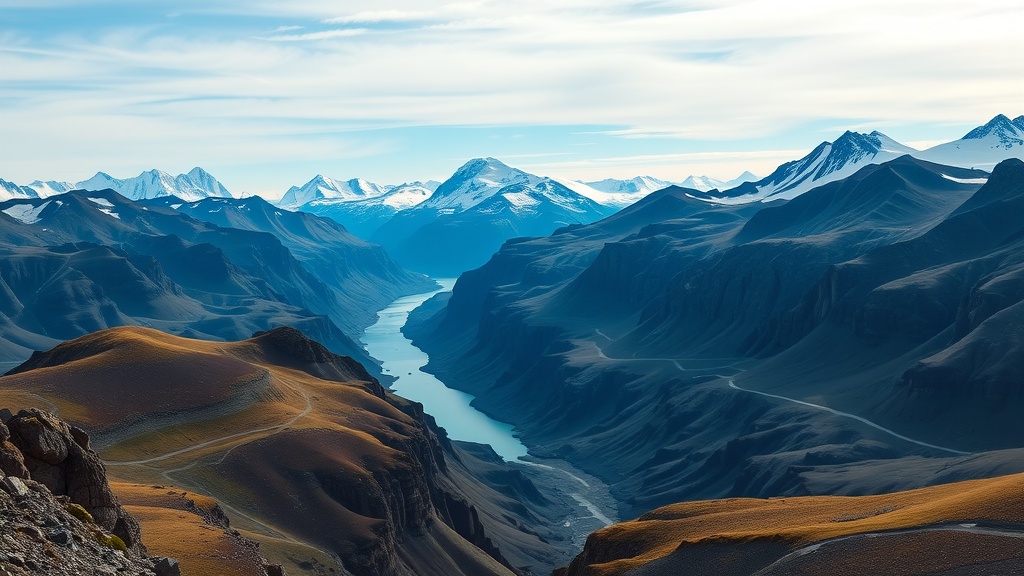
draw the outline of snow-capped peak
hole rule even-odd
[[[913,155],[921,159],[935,163],[970,168],[990,170],[1001,161],[1012,157],[1024,159],[1024,116],[1019,116],[1012,120],[1000,113],[985,124],[970,131],[961,139],[939,145]]]
[[[387,192],[384,187],[359,178],[340,181],[318,174],[301,187],[295,185],[287,191],[277,205],[289,209],[294,209],[313,201],[329,199],[336,199],[340,201],[356,201],[383,195]]]
[[[760,178],[749,171],[745,171],[734,179],[725,181],[707,176],[698,176],[692,175],[683,180],[679,185],[684,188],[694,189],[705,192],[712,190],[728,190],[739,186],[747,182],[757,181]]]
[[[381,204],[391,207],[398,211],[404,210],[420,204],[430,198],[438,186],[438,183],[432,182],[425,183],[417,181],[416,182],[406,183],[393,187],[384,195],[378,198]]]
[[[680,183],[680,186],[684,188],[693,189],[706,192],[715,189],[723,189],[724,182],[720,180],[706,176],[700,176],[690,175]]]
[[[57,181],[43,181],[37,180],[24,187],[32,189],[41,198],[47,197],[64,193],[73,190],[75,187],[74,183]]]
[[[114,178],[105,172],[99,171],[92,177],[86,180],[77,183],[76,188],[87,190],[92,190],[113,189],[116,191],[122,184],[124,180]]]
[[[541,178],[508,166],[493,158],[478,158],[469,161],[457,170],[454,175],[439,186],[434,193],[422,206],[431,209],[461,211],[466,210],[486,200],[507,186],[516,185],[534,186],[540,182]]]
[[[1012,121],[1005,115],[999,114],[987,123],[972,130],[964,136],[962,140],[977,140],[993,138],[998,140],[1007,149],[1017,146],[1024,145],[1024,116],[1020,116]]]
[[[742,185],[729,189],[722,193],[709,195],[706,199],[713,202],[740,203],[762,200],[791,199],[819,186],[850,176],[865,165],[882,163],[906,154],[916,154],[916,150],[900,143],[877,131],[866,134],[851,131],[847,131],[833,142],[823,142],[803,158],[781,165],[770,175],[749,185]]]
[[[630,180],[620,180],[608,179],[591,183],[585,183],[551,176],[550,180],[559,184],[582,196],[605,206],[622,207],[633,203],[655,190],[671,185],[667,182],[662,186],[662,181],[649,177],[637,177]]]
[[[215,178],[211,174],[200,167],[195,167],[186,174],[178,176],[175,181],[179,188],[183,188],[191,184],[192,187],[206,192],[211,197],[221,197],[228,198],[232,197],[229,191]]]
[[[916,152],[913,148],[903,145],[877,131],[868,134],[846,131],[842,136],[834,141],[829,148],[827,155],[814,173],[812,179],[816,186],[824,184],[821,180],[836,172],[844,172],[843,178],[853,172],[843,170],[848,167],[870,162],[881,154],[887,160],[905,154]]]
[[[586,182],[588,186],[599,191],[611,194],[622,194],[633,195],[633,201],[637,200],[651,192],[665,188],[672,185],[672,183],[649,176],[638,176],[627,180],[611,179],[606,179],[598,181]]]
[[[20,186],[2,179],[0,179],[0,201],[15,199],[38,198],[39,196],[37,192],[30,188]]]
[[[187,174],[181,174],[175,177],[165,172],[155,169],[144,172],[133,178],[121,179],[115,178],[103,172],[99,172],[91,178],[76,184],[75,188],[92,191],[112,189],[124,196],[134,200],[150,199],[165,196],[176,196],[186,201],[196,201],[209,197],[231,197],[227,189],[211,175],[200,168],[195,168]]]
[[[900,155],[917,153],[919,151],[912,147],[903,144],[878,131],[872,131],[869,135],[878,151],[891,153]]]

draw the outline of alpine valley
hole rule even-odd
[[[846,132],[760,178],[748,172],[729,182],[698,175],[673,183],[650,176],[585,182],[535,175],[487,157],[467,161],[446,180],[387,185],[319,176],[287,190],[275,204],[257,196],[238,198],[201,167],[175,177],[155,169],[123,180],[101,173],[83,182],[0,183],[0,357],[10,369],[0,383],[0,574],[158,574],[477,576],[1011,574],[1023,571],[1024,505],[1024,335],[1024,117],[998,116],[956,141],[917,151],[878,132]],[[445,430],[450,413],[429,413],[403,386],[421,363],[380,363],[363,345],[390,321],[395,342],[407,338],[430,357],[424,369],[489,418],[508,425],[530,454],[519,459]]]

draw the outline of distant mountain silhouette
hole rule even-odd
[[[393,265],[379,248],[345,234],[336,223],[313,216],[280,212],[280,222],[269,204],[257,199],[241,200],[219,199],[221,211],[236,206],[245,216],[222,222],[236,227],[219,226],[193,218],[161,203],[183,204],[172,197],[139,204],[109,190],[72,192],[41,199],[13,200],[0,204],[0,237],[5,257],[0,264],[0,353],[9,360],[26,358],[31,351],[49,347],[62,340],[104,328],[137,324],[199,338],[235,339],[280,325],[292,325],[324,342],[331,349],[374,365],[353,339],[373,320],[373,312],[399,294],[429,289],[430,283]]]

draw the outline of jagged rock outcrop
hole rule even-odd
[[[150,558],[146,556],[138,523],[123,509],[110,491],[102,462],[90,449],[88,435],[44,411],[32,409],[10,416],[9,410],[0,413],[8,422],[0,424],[0,543],[0,575],[45,574],[55,576],[91,574],[102,575],[128,574],[143,576],[180,576],[177,562],[166,558]]]
[[[38,409],[20,411],[6,422],[11,444],[21,452],[31,479],[45,486],[56,496],[69,496],[71,501],[84,507],[100,526],[118,536],[135,553],[145,553],[138,524],[121,506],[106,480],[106,471],[98,455],[89,448],[89,436],[80,428],[70,425],[49,413]]]
[[[30,478],[44,485],[55,495],[69,497],[70,501],[83,507],[95,520],[97,524],[120,538],[131,552],[144,553],[139,525],[121,506],[111,491],[106,479],[105,468],[98,455],[89,448],[89,436],[81,429],[71,426],[52,415],[39,409],[21,410],[6,422],[5,428],[9,431],[10,443],[20,451]]]

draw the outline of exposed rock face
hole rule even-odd
[[[138,523],[121,506],[107,484],[104,466],[98,455],[89,448],[89,439],[86,433],[41,410],[32,409],[21,411],[9,420],[0,432],[0,437],[9,434],[10,441],[4,443],[0,462],[11,465],[3,467],[5,473],[39,482],[57,496],[67,496],[70,501],[83,507],[94,519],[97,524],[120,538],[131,552],[137,554],[145,552]],[[22,455],[24,474],[18,468],[17,456],[14,451]]]
[[[55,576],[76,576],[86,574],[108,575],[121,574],[155,576],[154,563],[164,559],[151,559],[123,553],[115,548],[116,544],[106,540],[97,526],[72,514],[70,502],[66,496],[54,496],[43,484],[10,476],[0,481],[0,534],[3,544],[0,548],[0,575],[7,576],[34,574],[45,574]],[[12,490],[10,486],[17,486],[24,490]]]
[[[0,415],[7,423],[0,423],[0,543],[0,576],[43,574],[55,576],[101,575],[178,576],[177,561],[165,558],[146,558],[138,524],[120,505],[110,491],[102,462],[89,448],[88,435],[41,410],[31,409],[12,416],[5,409]]]
[[[10,442],[10,433],[5,424],[0,423],[0,471],[6,475],[21,478],[29,478],[29,473],[25,465],[24,458],[21,452],[15,445]]]

